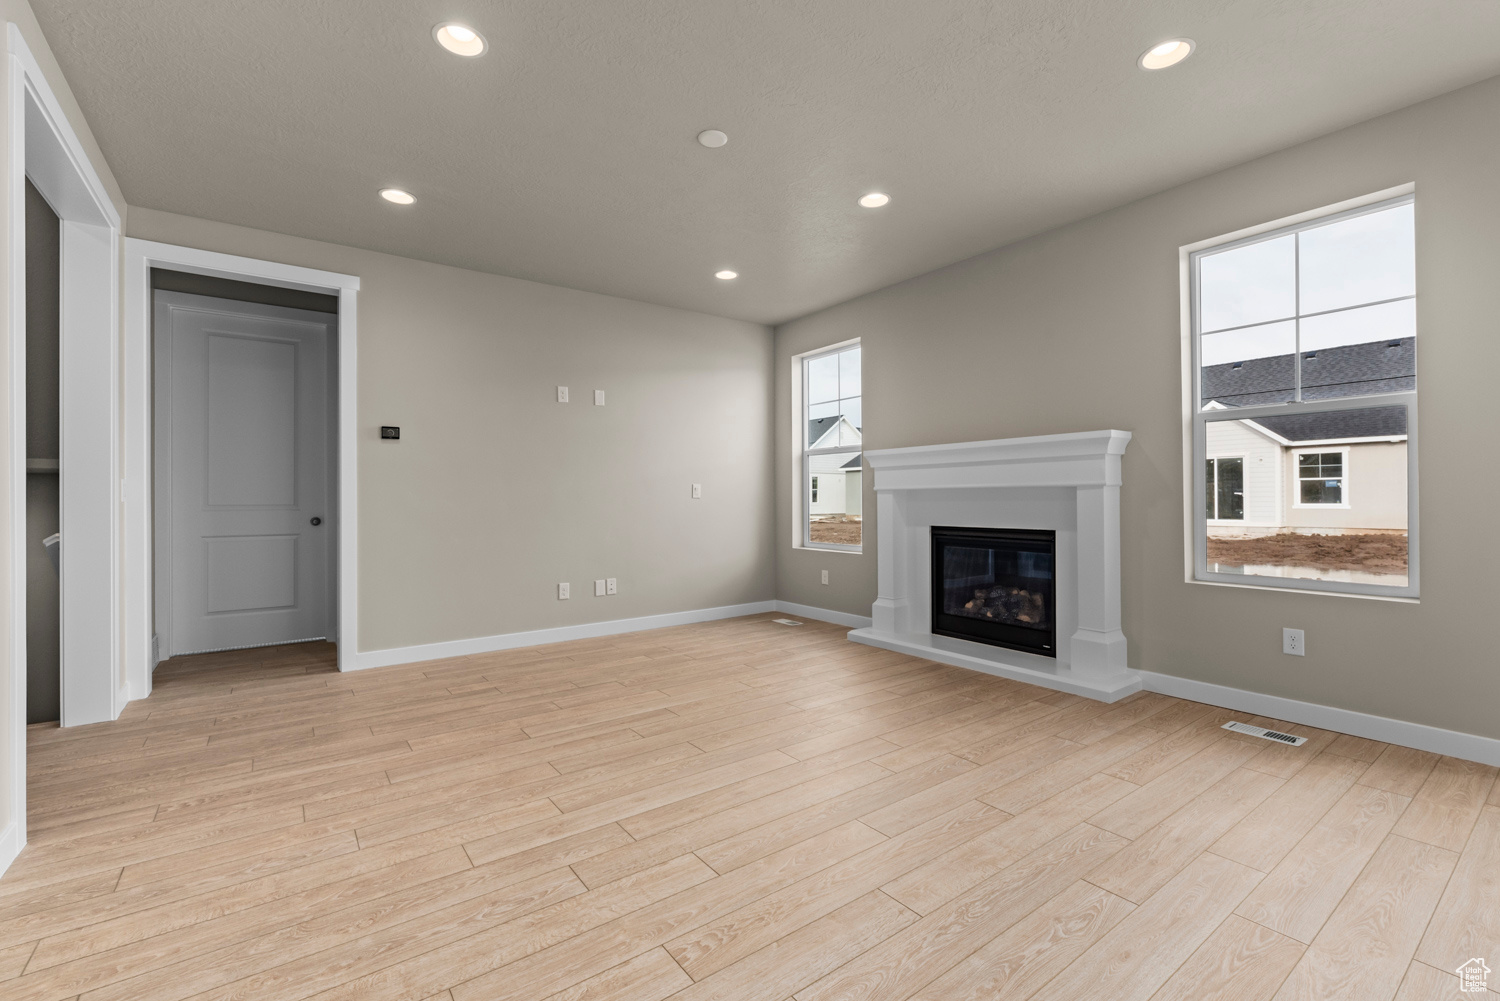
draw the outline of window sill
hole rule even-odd
[[[1212,579],[1208,580],[1188,575],[1186,583],[1207,586],[1258,590],[1270,592],[1383,601],[1408,604],[1420,604],[1420,596],[1367,593],[1339,590],[1310,588]]]
[[[796,550],[852,555],[863,555],[863,547],[845,547],[833,545],[822,545],[802,543],[794,543],[792,548]]]

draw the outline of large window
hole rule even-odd
[[[1202,473],[1194,486],[1196,579],[1404,596],[1417,594],[1412,496],[1416,414],[1416,302],[1413,198],[1407,195],[1194,250],[1189,257],[1192,330],[1193,460]]]
[[[801,541],[804,546],[859,551],[862,539],[862,426],[861,349],[858,342],[807,355],[801,359],[802,391],[801,429],[803,437],[800,473],[803,493]]]
[[[1243,492],[1243,469],[1244,461],[1242,457],[1219,457],[1207,459],[1205,491],[1207,502],[1206,517],[1211,520],[1244,520]]]

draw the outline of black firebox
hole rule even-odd
[[[932,576],[932,630],[935,634],[976,641],[1046,656],[1056,657],[1055,568],[1055,531],[936,527],[931,528]]]

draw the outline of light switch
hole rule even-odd
[[[702,485],[699,483],[693,483],[691,489],[691,495],[693,499],[701,499],[703,495],[702,492]]]
[[[606,593],[606,581],[603,579],[596,579],[594,582],[594,592],[595,596],[604,596]]]
[[[594,390],[594,406],[605,406],[605,390]]]

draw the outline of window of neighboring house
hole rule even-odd
[[[1206,515],[1209,520],[1242,520],[1244,516],[1243,492],[1244,480],[1244,457],[1224,457],[1207,459],[1205,492],[1207,503]]]
[[[803,355],[799,360],[801,383],[800,423],[802,439],[800,481],[802,485],[802,510],[799,543],[808,547],[860,551],[862,540],[863,471],[862,466],[862,355],[858,341]]]
[[[1298,503],[1302,505],[1345,505],[1345,453],[1341,451],[1325,452],[1299,453],[1297,457]]]
[[[1293,224],[1187,248],[1190,312],[1192,455],[1202,473],[1193,489],[1193,580],[1407,597],[1417,595],[1413,510],[1416,398],[1415,206],[1412,195],[1307,217]],[[1360,469],[1359,498],[1351,503],[1347,472],[1352,464]],[[1237,455],[1209,457],[1228,446]]]

